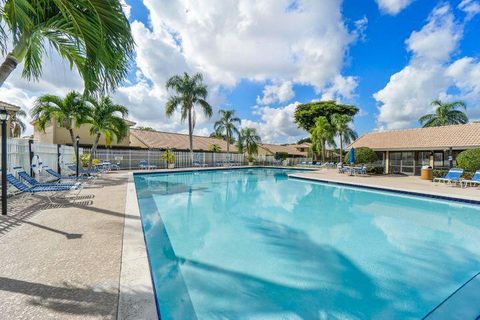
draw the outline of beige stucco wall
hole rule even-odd
[[[41,143],[62,144],[71,145],[72,143],[70,135],[68,130],[64,128],[58,126],[53,122],[45,128],[45,133],[38,129],[38,125],[34,124],[34,139]],[[77,134],[80,138],[80,145],[93,145],[95,137],[90,135],[90,125],[84,124],[78,128],[74,128],[74,135],[76,138]],[[113,139],[111,146],[115,147],[128,147],[130,144],[130,134],[128,131],[127,137],[119,142]],[[99,147],[105,146],[105,138],[102,134],[99,141]]]

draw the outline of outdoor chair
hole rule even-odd
[[[442,178],[436,178],[433,180],[434,184],[436,182],[448,184],[455,184],[460,183],[460,179],[463,173],[463,169],[455,168],[453,168],[448,171],[448,173]]]
[[[14,170],[17,172],[18,176],[32,186],[43,186],[47,187],[52,186],[58,187],[59,186],[70,187],[76,185],[73,183],[55,183],[57,182],[49,183],[42,183],[37,180],[29,175],[22,167],[14,167]]]
[[[82,168],[84,167],[79,166],[79,175],[89,176],[100,175],[104,173],[103,171],[97,168],[87,169],[87,170]],[[67,168],[72,171],[75,172],[76,172],[76,165],[68,165]]]
[[[138,166],[139,168],[143,170],[155,169],[158,167],[155,165],[149,165],[148,161],[146,160],[140,160]]]
[[[471,179],[463,179],[460,181],[461,185],[465,188],[469,186],[471,186],[480,185],[480,170],[477,170]]]
[[[356,175],[358,174],[365,175],[367,174],[366,167],[367,166],[363,165],[360,167],[353,167],[351,170],[351,174],[355,176]]]
[[[196,167],[206,167],[207,165],[201,158],[201,156],[197,154],[196,156],[195,154],[195,158],[193,162],[193,166]]]
[[[41,185],[29,186],[24,183],[18,179],[11,173],[7,173],[7,182],[14,187],[24,195],[31,195],[36,193],[40,193],[45,194],[50,202],[53,203],[52,198],[63,196],[65,197],[67,192],[74,191],[78,191],[75,196],[74,200],[77,198],[81,190],[81,185],[76,184],[74,185],[65,185],[59,184]]]
[[[47,166],[44,166],[43,169],[44,171],[57,180],[57,182],[68,181],[95,181],[96,177],[92,176],[80,176],[78,177],[74,176],[62,175]]]

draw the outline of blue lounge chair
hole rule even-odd
[[[433,181],[433,182],[437,182],[449,184],[453,184],[460,183],[460,179],[463,173],[463,169],[455,168],[453,168],[448,171],[448,173],[442,178],[435,178]]]
[[[51,184],[47,186],[38,185],[34,186],[28,186],[24,183],[18,179],[11,173],[7,173],[7,179],[8,183],[15,187],[19,191],[25,195],[29,195],[37,193],[42,193],[46,195],[50,202],[52,202],[51,197],[58,196],[64,194],[71,191],[78,191],[75,197],[77,197],[81,190],[81,185],[71,185]]]
[[[62,175],[52,169],[47,166],[45,166],[44,165],[43,170],[53,177],[59,182],[66,181],[81,181],[94,180],[94,177],[88,176],[78,176],[80,177],[72,176],[68,176]]]
[[[76,185],[73,183],[62,184],[58,183],[41,183],[37,180],[29,175],[22,167],[14,167],[19,177],[25,181],[32,186],[53,186],[51,185],[58,186],[68,186],[70,187]]]
[[[155,169],[158,167],[155,165],[149,165],[148,161],[146,160],[141,160],[138,165],[140,169],[144,169],[147,170],[151,169]]]
[[[461,185],[466,188],[467,187],[470,185],[471,186],[480,185],[480,170],[477,170],[471,179],[465,179],[461,180]]]
[[[197,155],[196,153],[195,158],[193,162],[193,166],[196,167],[205,167],[208,165],[203,161],[202,161],[201,157],[198,153]]]

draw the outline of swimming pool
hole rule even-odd
[[[480,206],[293,179],[288,179],[286,169],[243,169],[134,175],[136,188],[158,306],[162,319],[417,319],[423,317],[480,270]]]

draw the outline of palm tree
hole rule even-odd
[[[460,108],[466,110],[466,104],[462,101],[456,101],[449,103],[444,103],[440,100],[435,100],[430,104],[436,107],[435,113],[422,116],[419,120],[420,124],[424,127],[433,127],[468,123],[468,118],[466,114],[462,111],[455,109]]]
[[[53,122],[69,131],[72,144],[76,154],[76,141],[73,129],[85,122],[91,110],[81,94],[75,91],[71,91],[64,98],[54,95],[48,94],[40,96],[36,101],[31,113],[33,120],[36,121],[38,126],[41,131],[45,131],[47,124]]]
[[[312,149],[317,152],[321,150],[322,162],[325,162],[326,156],[326,144],[335,145],[334,140],[335,130],[326,117],[321,116],[316,119],[315,125],[311,131],[312,139]]]
[[[257,133],[255,128],[251,128],[247,127],[248,128],[242,128],[239,135],[239,141],[241,138],[243,144],[246,151],[249,156],[252,156],[258,153],[258,146],[261,142],[261,138]]]
[[[349,144],[353,141],[358,138],[358,134],[354,130],[350,128],[349,124],[352,120],[351,116],[339,114],[335,114],[332,118],[332,124],[336,132],[339,137],[340,147],[340,158],[339,162],[342,162],[343,156],[343,143]]]
[[[217,134],[224,136],[227,144],[227,153],[229,153],[229,149],[231,142],[233,138],[233,134],[240,134],[235,124],[240,124],[241,120],[237,117],[235,117],[235,110],[219,110],[220,119],[214,123],[214,129]]]
[[[91,111],[91,116],[86,121],[86,123],[90,124],[90,134],[95,137],[95,139],[91,149],[89,163],[89,168],[91,168],[94,154],[95,154],[101,135],[105,136],[106,145],[111,145],[112,139],[115,137],[118,142],[125,138],[128,133],[128,127],[123,118],[128,115],[128,110],[125,106],[114,104],[110,97],[104,96],[97,100],[91,100],[93,107]]]
[[[71,67],[75,66],[84,80],[86,92],[91,92],[101,89],[115,88],[124,78],[128,71],[128,66],[134,52],[134,43],[128,21],[123,11],[121,1],[117,0],[104,0],[100,1],[82,0],[71,1],[61,0],[3,0],[0,9],[0,48],[5,55],[8,41],[12,41],[13,47],[0,67],[0,88],[19,64],[23,62],[23,77],[29,79],[38,79],[42,73],[42,60],[49,50],[45,46],[46,42],[62,57],[68,61]]]
[[[11,116],[10,121],[11,126],[10,129],[10,136],[16,138],[20,137],[22,134],[26,129],[26,125],[21,118],[26,117],[26,114],[27,115],[25,111],[20,109],[15,113]]]
[[[176,75],[172,77],[167,81],[166,88],[174,91],[175,95],[170,96],[165,109],[167,117],[171,117],[177,108],[181,107],[181,120],[184,121],[188,118],[189,137],[191,160],[193,163],[193,132],[195,124],[195,118],[194,107],[198,104],[201,108],[204,114],[210,118],[212,115],[212,108],[206,100],[208,93],[207,86],[203,84],[203,77],[199,72],[191,76],[184,72],[183,76]]]

